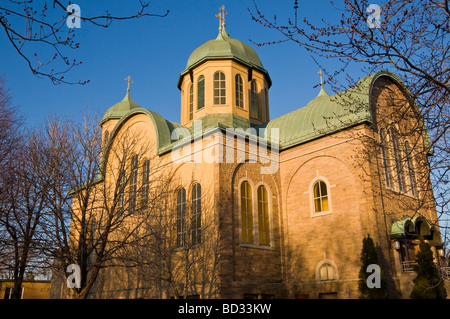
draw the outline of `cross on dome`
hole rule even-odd
[[[132,81],[130,76],[126,77],[128,78],[124,78],[126,79],[124,80],[128,82],[128,86],[127,91],[131,90],[130,89],[130,84],[134,82],[135,81]]]
[[[319,73],[321,84],[322,87],[323,85],[323,75],[321,70],[319,70],[318,75]]]
[[[220,11],[222,11],[215,16],[219,19],[219,30],[222,30],[224,28],[225,24],[225,15],[229,13],[226,10],[225,12],[225,7],[226,6],[222,5],[223,6],[219,8]]]

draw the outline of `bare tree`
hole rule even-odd
[[[113,21],[130,20],[145,17],[165,17],[170,11],[160,14],[146,12],[151,3],[136,0],[136,8],[133,14],[125,15],[113,15],[106,7],[103,14],[88,16],[80,12],[82,9],[68,1],[66,2],[55,0],[47,2],[28,0],[7,0],[0,5],[0,25],[4,31],[11,45],[24,60],[34,75],[48,78],[55,84],[63,83],[74,84],[86,84],[90,80],[72,82],[65,79],[64,74],[83,62],[70,58],[65,51],[75,49],[81,45],[75,40],[74,28],[70,28],[75,20],[98,27],[108,28]]]
[[[20,138],[21,124],[20,118],[16,110],[11,103],[11,98],[6,87],[6,80],[2,77],[0,77],[0,167],[3,167],[0,171],[0,202],[4,203],[8,197],[6,193],[9,176],[9,168],[17,152]],[[7,263],[10,253],[3,244],[7,241],[7,233],[3,228],[0,232],[0,240],[2,244],[2,249],[0,249],[0,263],[4,264]],[[3,272],[1,277],[8,277],[12,278],[12,274],[7,274]]]
[[[421,118],[415,127],[409,127],[410,131],[401,133],[413,137],[420,131],[424,134],[428,134],[429,142],[425,147],[419,143],[410,143],[410,154],[418,154],[422,158],[433,153],[426,161],[421,161],[424,166],[423,179],[430,179],[428,168],[431,172],[431,182],[424,180],[422,185],[432,185],[435,198],[435,203],[443,232],[448,232],[448,223],[450,214],[449,179],[449,149],[448,144],[450,123],[449,118],[450,74],[449,63],[449,25],[450,11],[449,2],[445,0],[408,1],[394,0],[383,1],[377,9],[370,1],[346,0],[338,4],[330,3],[336,10],[336,16],[315,20],[305,17],[298,22],[290,20],[285,23],[269,18],[268,12],[262,12],[254,0],[254,9],[249,9],[253,20],[279,33],[282,38],[272,41],[261,41],[257,45],[273,45],[288,41],[296,44],[312,53],[316,63],[320,65],[320,59],[334,59],[336,69],[322,68],[327,77],[325,82],[329,84],[334,92],[340,92],[356,86],[359,80],[347,72],[350,66],[360,67],[364,76],[385,69],[398,75],[408,89],[410,96],[402,101],[396,97],[396,104],[404,107],[399,108],[401,114],[389,114],[398,119],[409,112],[408,108],[418,108]],[[297,9],[302,10],[302,2],[299,7],[295,2],[295,13],[297,17]],[[349,101],[347,105],[358,105],[357,101]],[[391,121],[386,113],[384,119],[386,123]],[[378,20],[377,13],[381,13]]]
[[[4,270],[11,270],[14,284],[12,299],[20,299],[21,286],[25,275],[25,271],[40,266],[42,256],[41,252],[42,232],[41,223],[47,203],[46,190],[48,183],[45,175],[41,174],[43,165],[40,155],[41,143],[41,131],[35,130],[24,135],[22,139],[23,144],[17,152],[14,161],[10,163],[4,172],[3,195],[0,204],[0,227],[5,234],[1,244],[3,249],[10,255],[1,265]]]
[[[51,144],[66,145],[52,154],[53,169],[47,173],[52,176],[50,185],[51,195],[46,223],[47,238],[52,238],[48,252],[55,261],[54,278],[60,280],[59,285],[62,295],[78,298],[85,298],[102,290],[102,280],[110,272],[119,269],[125,274],[135,265],[125,252],[143,242],[150,235],[142,230],[149,222],[169,191],[170,173],[163,164],[158,164],[159,158],[151,153],[151,143],[143,143],[142,132],[131,129],[114,133],[102,143],[101,129],[89,115],[81,125],[72,124],[67,131],[64,126],[51,124],[56,138]],[[80,284],[67,290],[66,278],[70,275],[66,273],[67,267],[74,264],[79,267]],[[123,276],[118,277],[110,276],[109,281],[117,280],[120,286]]]
[[[219,258],[218,251],[219,238],[218,233],[218,227],[219,223],[214,215],[212,199],[202,193],[201,186],[192,175],[191,184],[191,189],[186,190],[178,179],[170,179],[165,196],[152,204],[147,222],[141,230],[146,234],[136,245],[130,245],[125,254],[127,262],[132,265],[139,283],[144,287],[156,287],[147,296],[159,298],[164,297],[170,297],[175,299],[196,297],[209,299],[214,297],[217,291]]]

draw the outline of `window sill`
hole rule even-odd
[[[420,197],[416,194],[417,195],[413,195],[409,192],[401,191],[397,189],[391,188],[393,187],[387,187],[386,185],[386,189],[397,195],[403,195],[413,199],[417,199]]]
[[[310,214],[312,215],[309,217],[318,217],[326,215],[328,215],[332,214],[332,211],[327,211],[323,212]]]
[[[241,247],[252,248],[264,250],[274,250],[276,249],[271,246],[266,246],[260,245],[249,243],[239,243],[240,248]]]

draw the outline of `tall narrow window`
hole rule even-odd
[[[236,74],[235,79],[235,87],[236,103],[236,107],[243,108],[244,108],[243,99],[243,82],[241,76],[238,74]]]
[[[149,176],[150,162],[148,159],[144,161],[142,168],[142,178],[141,199],[141,208],[144,210],[148,208],[149,190]]]
[[[104,134],[104,142],[103,144],[105,148],[109,140],[109,132],[107,129]]]
[[[116,194],[117,192],[117,206],[119,214],[122,214],[125,208],[125,198],[126,178],[126,171],[124,168],[120,169],[119,174]]]
[[[269,101],[268,90],[267,86],[265,86],[264,91],[265,102],[264,105],[264,121],[269,121]]]
[[[252,193],[252,189],[250,185],[246,180],[241,185],[241,241],[244,243],[253,243],[253,224]]]
[[[269,216],[268,205],[268,193],[265,187],[262,185],[258,187],[258,214],[259,236],[259,245],[269,246],[270,244]]]
[[[193,245],[201,243],[201,212],[202,208],[201,199],[201,186],[199,183],[195,183],[192,188],[191,201],[192,205],[191,226],[191,240]]]
[[[193,96],[193,84],[191,84],[189,88],[189,120],[190,122],[193,118],[193,111],[194,107]]]
[[[226,103],[226,87],[225,74],[219,71],[214,74],[214,104],[219,105],[225,105]]]
[[[96,242],[97,238],[96,239],[97,227],[97,222],[95,218],[92,219],[91,225],[89,241],[89,249],[91,250],[89,256],[88,260],[88,264],[91,265],[94,263],[95,259],[96,246]]]
[[[260,109],[258,93],[258,89],[257,85],[256,80],[252,80],[251,82],[250,93],[250,116],[254,118],[260,118]]]
[[[411,150],[410,150],[408,141],[405,141],[405,146],[404,144],[405,149],[405,153],[407,164],[409,179],[410,180],[411,192],[413,196],[416,196],[417,192],[416,187],[416,183],[415,176],[412,164]]]
[[[5,290],[4,299],[12,299],[13,295],[13,287],[5,287]],[[20,299],[24,298],[23,297],[23,295],[24,287],[20,287],[20,293],[19,291]]]
[[[204,97],[205,89],[205,79],[203,75],[199,77],[197,84],[197,109],[201,109],[204,107],[205,103]]]
[[[138,171],[138,155],[134,155],[132,158],[131,162],[131,166],[130,187],[130,212],[135,212],[136,206],[137,189]]]
[[[328,199],[328,193],[327,186],[325,182],[321,180],[320,180],[315,183],[313,187],[314,201],[314,207],[315,213],[325,212],[329,210]]]
[[[398,138],[395,130],[392,126],[391,128],[391,134],[393,149],[394,157],[395,161],[398,180],[399,189],[402,193],[403,192],[405,191],[405,181],[402,164],[402,160],[400,151],[399,147]]]
[[[385,133],[383,129],[381,129],[380,132],[380,137],[381,147],[382,157],[384,169],[386,184],[387,187],[392,187],[392,178],[390,170],[390,164],[389,157],[386,145],[386,137]]]
[[[183,247],[185,243],[185,233],[186,231],[185,227],[186,219],[185,221],[186,213],[186,192],[184,188],[180,188],[177,193],[176,212],[176,246],[179,247]]]

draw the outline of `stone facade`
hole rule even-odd
[[[387,72],[378,73],[361,84],[368,118],[363,120],[353,115],[361,111],[359,101],[350,99],[345,106],[334,101],[323,89],[309,109],[317,121],[325,111],[332,116],[339,113],[352,120],[338,128],[326,127],[320,132],[313,132],[315,122],[309,124],[307,139],[283,144],[283,140],[296,132],[295,124],[300,115],[287,116],[277,128],[281,131],[280,149],[270,148],[267,154],[252,160],[255,150],[249,140],[263,141],[263,135],[254,134],[258,128],[270,127],[267,94],[259,96],[263,111],[260,120],[250,117],[249,81],[253,75],[266,90],[270,81],[265,71],[251,71],[250,64],[228,57],[221,60],[216,57],[211,61],[207,60],[186,71],[179,81],[181,93],[181,125],[166,121],[153,112],[134,107],[120,119],[104,119],[101,126],[111,139],[105,147],[113,149],[127,129],[141,134],[140,143],[151,146],[148,155],[159,159],[151,168],[171,175],[178,185],[174,189],[185,187],[189,206],[193,183],[200,183],[202,187],[202,219],[210,221],[211,236],[204,235],[198,250],[203,246],[214,247],[208,253],[212,261],[207,263],[213,270],[208,282],[214,293],[206,294],[204,288],[181,293],[185,296],[224,298],[359,298],[358,276],[361,266],[360,258],[363,237],[370,235],[376,244],[381,265],[386,273],[391,298],[409,298],[414,274],[409,267],[419,235],[424,236],[432,244],[438,265],[445,266],[444,261],[439,255],[441,244],[436,212],[430,187],[427,159],[426,130],[421,129],[420,115],[414,108],[406,89],[395,75]],[[130,273],[125,266],[103,270],[90,296],[102,298],[170,298],[174,296],[169,284],[145,279],[145,274]],[[201,75],[207,79],[205,98],[206,106],[189,118],[189,88]],[[218,69],[225,73],[227,81],[227,104],[218,106],[212,104],[213,76]],[[245,180],[250,186],[251,217],[252,242],[243,242],[243,214],[244,197],[241,185]],[[190,159],[198,155],[207,155],[213,160],[190,163],[173,161],[173,152],[180,139],[177,128],[184,128],[188,139],[181,141]],[[238,72],[245,78],[244,108],[234,107],[235,91],[233,80]],[[241,145],[235,136],[228,138],[226,129],[247,128],[252,124],[255,129]],[[270,174],[262,174],[261,167],[267,167],[267,157],[276,162],[277,169]],[[267,218],[269,241],[261,244],[260,233]],[[208,119],[201,125],[202,139],[196,138],[194,120]],[[267,199],[258,196],[261,185],[267,192]],[[228,162],[225,155],[231,151],[235,161]],[[184,254],[181,248],[175,251],[175,260]],[[385,141],[381,141],[382,130],[389,133]],[[393,140],[392,126],[397,133],[397,145]],[[415,146],[407,152],[405,141]],[[401,157],[400,167],[393,165]],[[394,232],[398,225],[403,225],[399,232]],[[411,226],[410,232],[406,232],[406,224]],[[171,209],[166,214],[176,214]],[[193,104],[198,103],[194,95]]]

